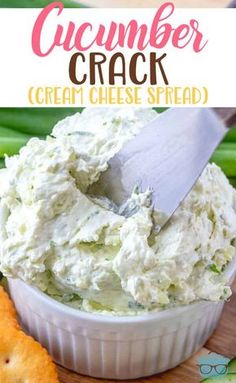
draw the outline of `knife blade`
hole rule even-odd
[[[214,110],[206,108],[171,108],[152,121],[136,136],[123,147],[109,162],[109,169],[102,174],[99,180],[99,188],[105,195],[119,205],[129,198],[134,188],[138,186],[141,192],[151,188],[153,209],[163,211],[167,221],[195,184],[216,148],[222,140],[228,130],[220,115],[228,119],[232,116],[232,110],[225,108]]]

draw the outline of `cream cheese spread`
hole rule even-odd
[[[159,218],[151,209],[151,195],[149,191],[141,193],[136,189],[124,206],[117,206],[105,198],[90,196],[87,188],[97,181],[101,173],[107,169],[109,159],[129,140],[157,115],[152,109],[132,108],[89,108],[59,122],[46,140],[32,138],[18,155],[6,159],[6,169],[0,170],[0,268],[7,277],[17,278],[34,285],[61,302],[86,311],[106,313],[117,315],[132,315],[146,311],[163,309],[200,300],[218,301],[230,297],[230,290],[224,278],[223,270],[235,255],[236,221],[236,192],[220,169],[214,164],[209,164],[193,189],[161,232],[154,231]]]

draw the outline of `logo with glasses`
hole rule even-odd
[[[210,378],[210,377],[226,375],[228,371],[228,365],[230,361],[230,359],[224,356],[214,353],[210,353],[207,355],[201,356],[198,360],[198,364],[200,373],[203,378]]]

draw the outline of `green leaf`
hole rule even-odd
[[[0,7],[3,8],[43,8],[52,2],[53,1],[47,0],[0,0]],[[62,0],[61,2],[64,4],[65,8],[87,8],[87,6],[72,0]]]
[[[0,158],[0,168],[4,168],[5,166],[5,160],[2,158]]]
[[[235,188],[236,188],[236,178],[229,178],[229,181],[231,185]]]
[[[233,127],[232,127],[226,135],[223,141],[224,142],[236,142],[236,126],[235,126]]]
[[[19,137],[1,137],[0,140],[0,157],[4,157],[6,154],[10,156],[18,153],[21,147],[23,147],[28,141],[30,137],[23,137],[25,138]]]
[[[236,154],[236,142],[223,142],[218,146],[217,150],[231,150],[235,151]]]
[[[1,141],[1,137],[14,137],[27,138],[31,138],[32,136],[12,129],[4,126],[0,126],[0,139]]]
[[[36,136],[39,135],[44,136],[50,134],[55,124],[59,121],[70,115],[74,114],[77,112],[81,112],[82,108],[0,108],[0,126],[8,127],[14,130]]]
[[[226,175],[227,176],[232,178],[236,177],[236,151],[232,149],[230,150],[223,150],[217,149],[213,155],[210,161],[210,162],[214,162],[215,164],[219,166]]]

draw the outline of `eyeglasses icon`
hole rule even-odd
[[[223,375],[227,373],[227,365],[223,364],[214,365],[204,364],[200,364],[202,365],[198,365],[200,369],[200,373],[206,375],[207,375],[213,372],[213,370],[219,375]]]

